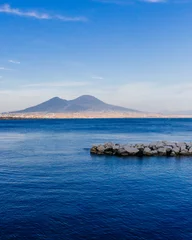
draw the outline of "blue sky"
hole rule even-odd
[[[0,0],[0,111],[6,111],[24,108],[43,101],[55,96],[70,99],[83,94],[91,94],[109,103],[142,110],[152,111],[175,110],[187,110],[192,109],[190,102],[192,101],[192,30],[191,26],[192,18],[192,0],[84,0],[56,0],[52,1],[44,0],[13,0],[4,2]]]

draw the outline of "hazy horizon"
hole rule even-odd
[[[82,95],[92,95],[107,103],[138,110],[155,112],[192,110],[190,103],[192,99],[192,85],[191,81],[192,71],[190,64],[192,57],[192,40],[191,19],[192,1],[158,0],[85,0],[46,1],[46,4],[37,0],[24,2],[15,0],[0,3],[0,29],[1,33],[0,44],[1,48],[0,61],[0,112],[14,111],[32,106],[57,96],[66,99],[72,99]]]

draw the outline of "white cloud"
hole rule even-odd
[[[160,3],[167,2],[167,0],[143,0],[141,1],[152,3]]]
[[[71,87],[78,87],[90,85],[90,83],[88,82],[74,82],[68,81],[70,82],[43,82],[41,83],[27,84],[20,87],[29,88],[50,88]]]
[[[188,0],[184,1],[186,0],[179,0],[181,1],[177,0],[93,0],[91,1],[97,2],[109,4],[124,5],[126,5],[140,2],[153,3],[166,3],[170,2],[175,3],[184,3],[189,2]]]
[[[16,64],[20,64],[20,62],[18,61],[13,60],[9,60],[10,63]]]
[[[0,67],[0,70],[11,71],[13,69],[2,67]]]
[[[111,4],[122,5],[131,4],[135,2],[146,2],[153,3],[166,2],[166,0],[91,0],[93,1],[102,3]]]
[[[93,76],[90,78],[97,80],[103,80],[104,78],[100,76]]]
[[[12,8],[9,4],[3,4],[5,5],[0,5],[0,13],[3,13],[12,15],[16,15],[22,17],[26,17],[38,19],[43,20],[48,20],[55,19],[66,22],[84,22],[88,20],[84,17],[70,17],[59,15],[51,15],[47,13],[43,13],[35,11],[24,11],[20,9],[16,8]]]

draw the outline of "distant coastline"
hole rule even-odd
[[[192,115],[175,115],[165,114],[149,113],[145,113],[131,112],[127,113],[123,112],[124,113],[116,112],[77,112],[75,113],[9,113],[1,114],[0,116],[0,120],[13,119],[11,120],[17,119],[15,120],[24,119],[98,119],[123,118],[192,118]]]
[[[16,111],[8,112],[0,114],[0,120],[3,119],[100,119],[131,118],[192,118],[192,114],[166,113],[153,113],[141,111],[135,109],[129,108],[108,104],[93,96],[89,95],[83,95],[79,97],[71,100],[63,99],[56,97],[50,99],[37,105],[22,110]]]

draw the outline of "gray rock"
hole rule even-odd
[[[160,149],[164,147],[165,145],[162,141],[161,142],[157,142],[156,147],[156,149],[159,149],[160,147]]]
[[[180,152],[180,148],[179,147],[174,147],[172,150],[177,156]]]
[[[185,142],[181,142],[183,143],[176,143],[176,146],[180,148],[181,151],[186,149],[187,145]]]
[[[162,156],[167,156],[167,149],[164,147],[160,147],[162,148],[158,148],[158,150],[157,150],[159,155]]]
[[[170,155],[172,157],[178,156],[177,155],[173,150]]]
[[[182,150],[180,151],[186,151],[187,149],[187,145],[182,145],[180,149]]]
[[[135,147],[141,151],[143,151],[145,147],[143,144],[136,144]]]
[[[188,149],[190,150],[188,151],[191,156],[192,154],[192,147]]]
[[[119,144],[115,144],[113,147],[114,152],[115,151],[119,149],[120,147],[120,145]]]
[[[152,150],[156,150],[157,148],[158,142],[153,142],[148,145],[148,147]]]
[[[105,151],[112,151],[114,146],[114,144],[112,143],[105,143],[104,145]]]
[[[151,153],[152,156],[157,156],[158,155],[158,151],[156,150],[152,150]]]
[[[125,151],[129,154],[127,155],[133,155],[133,156],[139,153],[139,150],[137,148],[133,147],[124,147]]]
[[[91,154],[104,155],[109,155],[130,156],[143,156],[141,155],[148,156],[157,156],[155,155],[164,156],[192,156],[192,143],[178,143],[162,141],[161,142],[159,141],[160,142],[155,142],[148,144],[143,144],[139,143],[135,144],[127,144],[123,145],[110,143],[106,143],[102,145],[94,146],[90,149]]]
[[[93,146],[90,151],[92,155],[93,154],[97,154],[97,147],[95,146]]]
[[[143,155],[148,156],[152,156],[152,150],[148,147],[146,147],[143,152]]]
[[[106,148],[113,148],[114,144],[109,142],[105,143],[103,146]]]
[[[120,147],[117,152],[118,155],[121,156],[128,156],[128,152],[123,148]]]
[[[104,154],[105,148],[103,145],[99,145],[97,148],[97,150],[100,154]]]
[[[174,142],[170,142],[166,141],[165,144],[166,147],[171,147],[172,148],[176,147],[176,143]]]
[[[183,150],[181,150],[180,155],[183,156],[189,156],[190,155],[187,149]]]
[[[187,144],[188,148],[188,149],[192,148],[192,142],[191,142]]]

